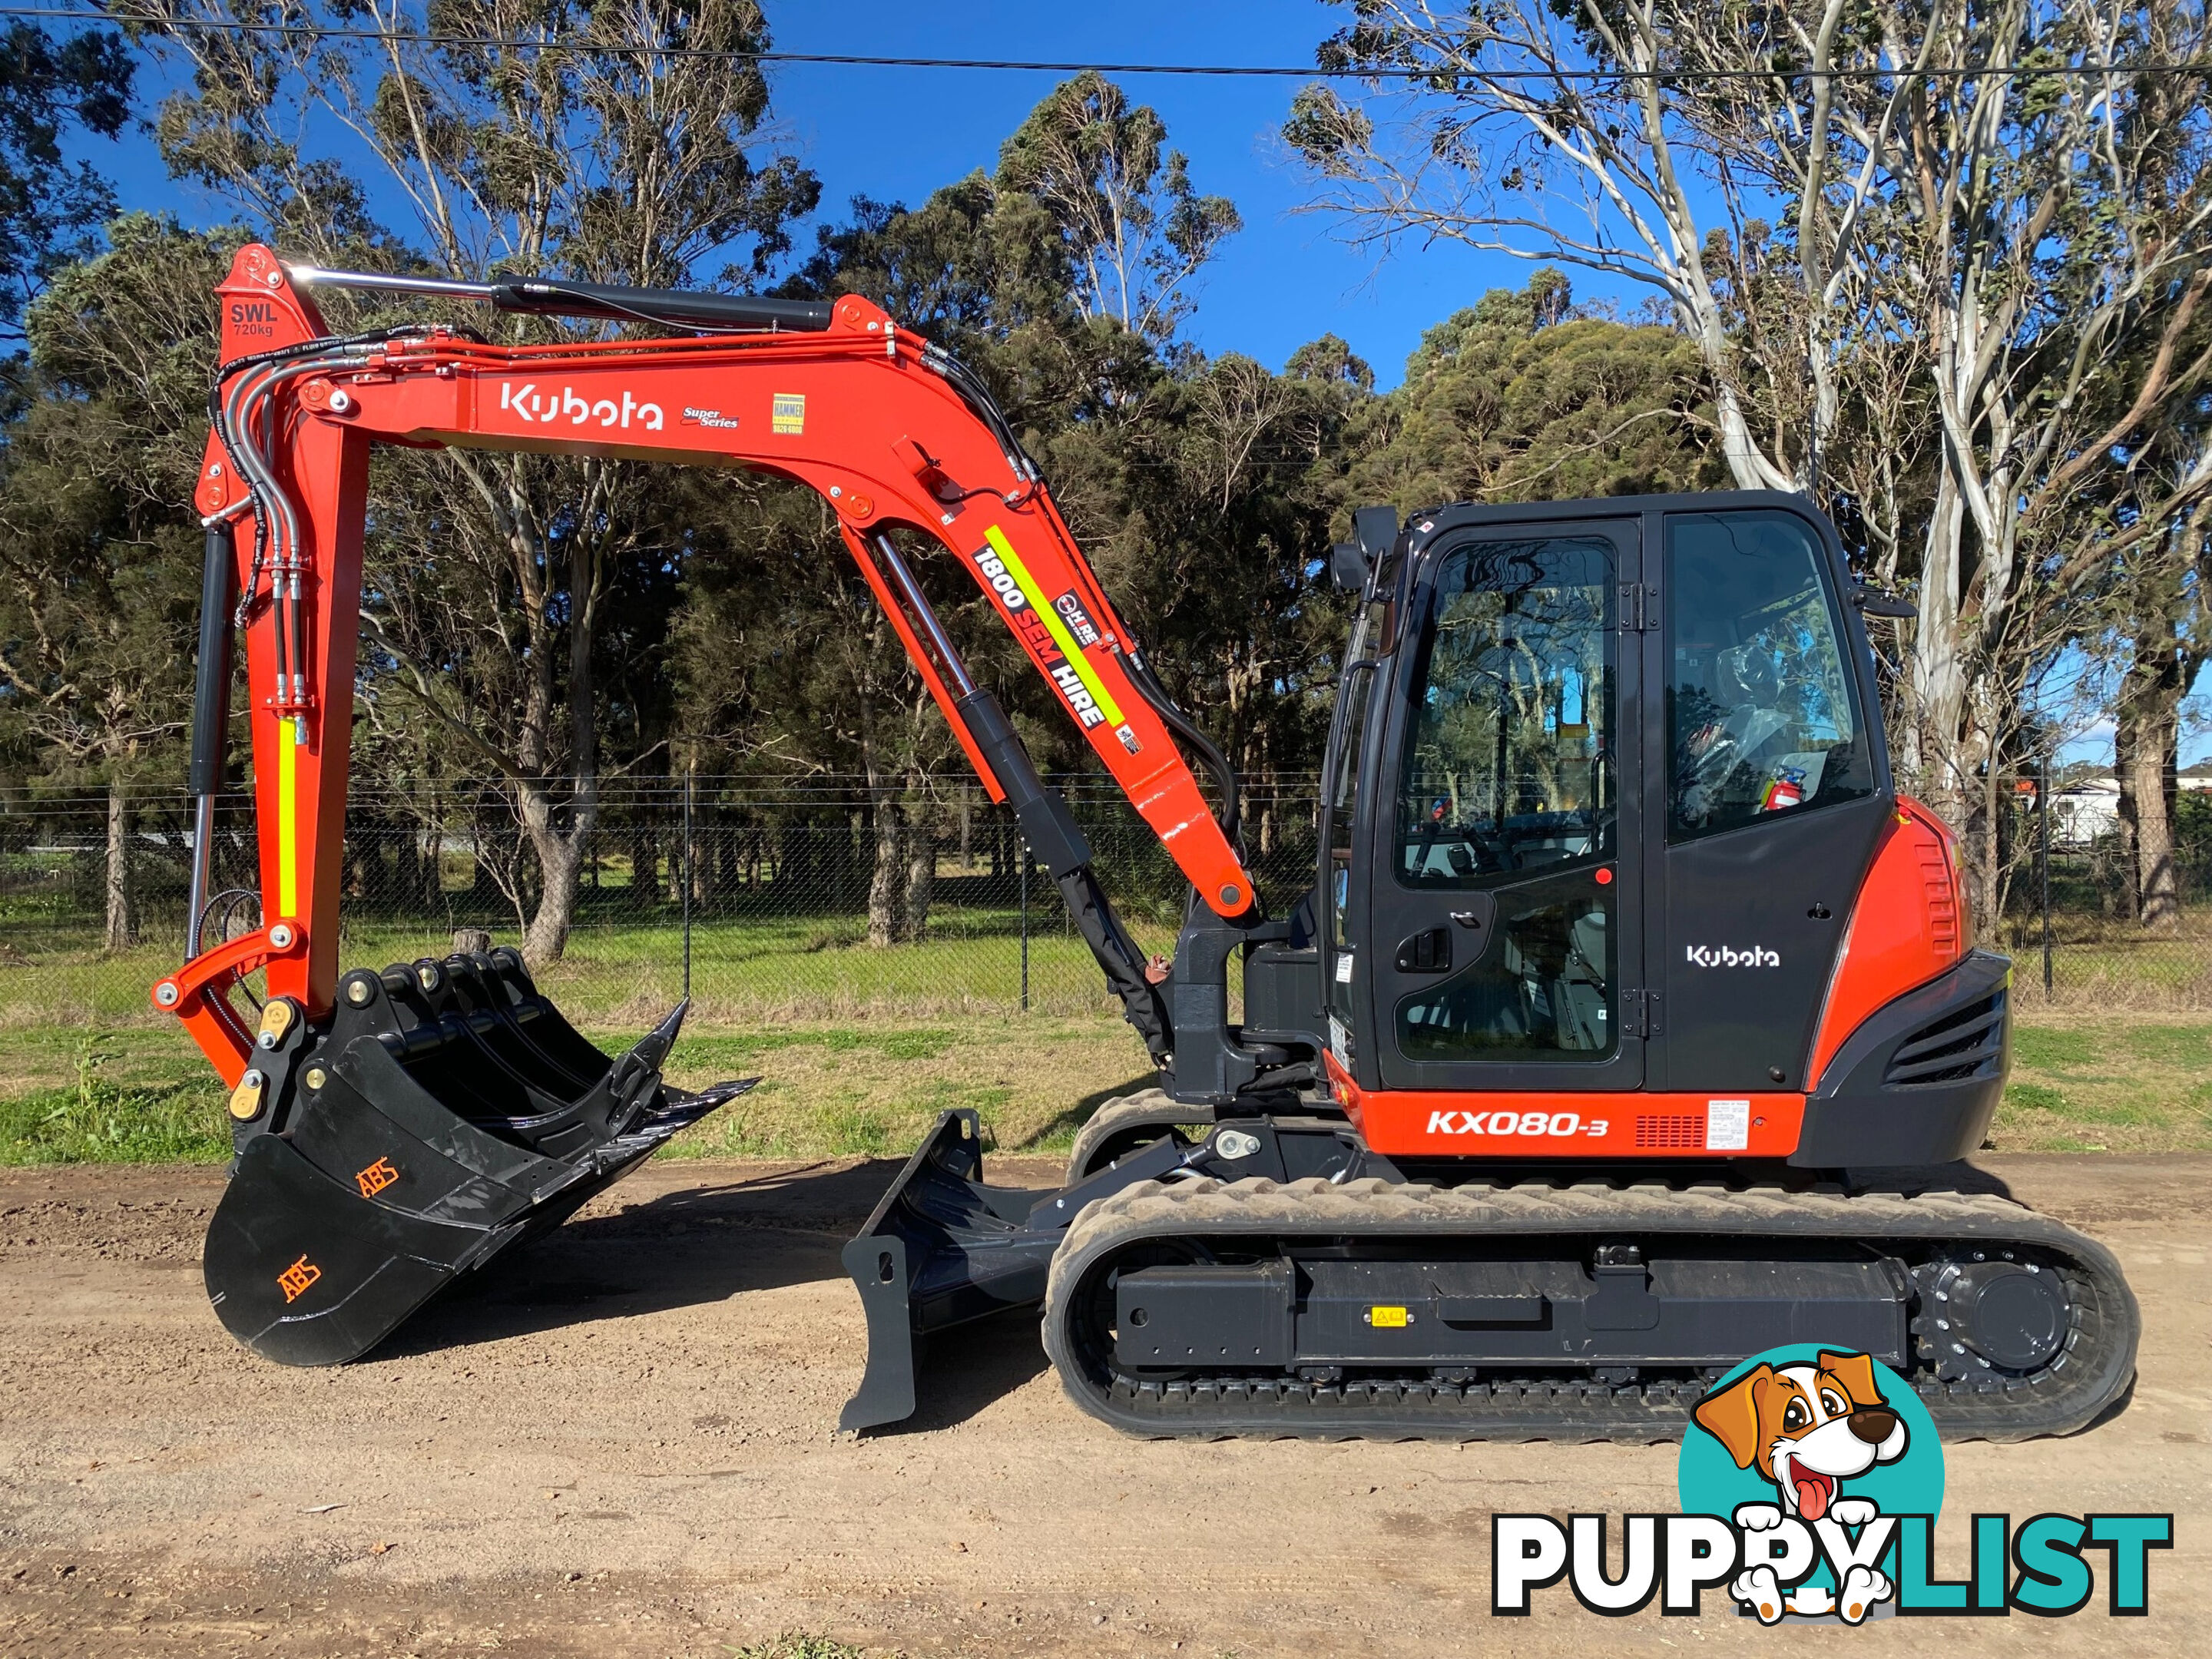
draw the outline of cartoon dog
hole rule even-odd
[[[1755,1367],[1726,1389],[1709,1395],[1694,1408],[1694,1419],[1726,1447],[1739,1468],[1753,1468],[1777,1486],[1780,1504],[1746,1504],[1735,1511],[1735,1525],[1749,1532],[1771,1530],[1789,1516],[1809,1524],[1827,1518],[1840,1526],[1861,1526],[1875,1519],[1879,1510],[1871,1500],[1840,1496],[1840,1482],[1904,1455],[1909,1433],[1898,1414],[1883,1402],[1869,1356],[1820,1352],[1816,1364]],[[1848,1623],[1858,1624],[1871,1607],[1894,1593],[1886,1576],[1869,1566],[1852,1566],[1836,1592],[1812,1586],[1784,1595],[1771,1565],[1748,1568],[1729,1584],[1730,1594],[1771,1625],[1787,1613],[1816,1617],[1836,1610]]]

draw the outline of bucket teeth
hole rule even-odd
[[[351,973],[342,978],[335,1013],[293,1072],[298,1081],[281,1128],[247,1139],[209,1232],[204,1262],[210,1297],[227,1328],[259,1354],[290,1364],[340,1364],[368,1352],[447,1284],[523,1239],[556,1225],[681,1131],[753,1085],[748,1079],[695,1092],[668,1086],[661,1074],[689,1007],[683,1003],[617,1059],[591,1045],[533,986],[516,954],[505,950]]]

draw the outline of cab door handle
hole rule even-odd
[[[1452,956],[1450,931],[1437,926],[1401,939],[1397,950],[1395,965],[1401,973],[1432,973],[1449,970]]]
[[[1458,927],[1480,935],[1486,934],[1495,921],[1497,905],[1495,894],[1486,891],[1474,891],[1455,896],[1464,907],[1449,911],[1449,921]]]

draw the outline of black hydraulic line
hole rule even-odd
[[[233,592],[235,583],[235,542],[231,526],[226,520],[206,526],[199,637],[188,787],[194,801],[194,835],[189,885],[186,951],[188,958],[198,957],[210,884],[216,799],[223,783],[230,683],[233,671]]]
[[[1182,711],[1139,653],[1133,651],[1123,655],[1133,685],[1174,733],[1196,751],[1221,794],[1223,805],[1216,818],[1224,836],[1234,844],[1239,841],[1241,790],[1237,775],[1224,752]]]
[[[888,534],[878,533],[871,540],[883,566],[939,660],[947,684],[957,701],[972,696],[978,690],[969,671],[908,566]]]
[[[1010,462],[1031,486],[1042,481],[1042,471],[1021,444],[1010,422],[980,376],[963,362],[934,343],[926,343],[922,352],[923,362],[954,388],[975,416],[989,429]]]
[[[501,279],[490,284],[489,301],[499,310],[512,313],[641,321],[708,331],[737,330],[818,332],[830,328],[833,309],[831,303],[695,291],[654,289],[538,277]]]
[[[204,543],[204,566],[198,665],[188,787],[196,797],[219,793],[222,782],[229,682],[233,665],[231,614],[235,554],[234,535],[228,521],[207,526]]]
[[[1044,785],[1009,720],[989,690],[977,690],[958,699],[956,705],[1013,808],[1029,847],[1052,873],[1071,917],[1156,1063],[1165,1066],[1175,1049],[1174,1029],[1166,999],[1146,975],[1146,955],[1121,922],[1091,867],[1091,848],[1061,798]]]
[[[956,705],[1005,793],[1030,846],[1056,880],[1090,865],[1093,850],[1060,797],[1043,784],[1027,750],[994,696],[988,690],[975,690],[957,699]]]
[[[269,522],[273,506],[270,484],[256,475],[255,465],[262,459],[240,428],[246,402],[274,377],[279,368],[301,360],[344,353],[424,332],[420,325],[406,325],[344,337],[324,337],[229,360],[219,366],[208,394],[208,416],[226,453],[237,466],[255,508],[255,546],[251,574],[239,594],[235,625],[244,626],[246,610],[258,589],[270,547]]]
[[[490,304],[505,313],[644,322],[708,331],[738,330],[817,332],[828,330],[833,317],[833,303],[690,290],[651,289],[549,277],[508,276],[482,283],[403,274],[344,271],[299,264],[286,268],[298,285],[420,295]]]
[[[252,427],[254,404],[263,404],[275,418],[269,395],[278,382],[316,371],[356,364],[368,349],[424,331],[421,325],[408,325],[347,337],[325,337],[232,360],[220,367],[210,394],[210,422],[248,491],[255,510],[255,543],[251,574],[237,600],[235,624],[242,626],[272,550],[276,557],[270,580],[277,698],[300,702],[305,696],[305,640],[301,621],[297,520],[268,465]]]

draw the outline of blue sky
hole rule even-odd
[[[1494,287],[1526,282],[1521,262],[1456,248],[1405,249],[1389,260],[1346,246],[1323,218],[1296,213],[1307,182],[1276,137],[1298,81],[1146,76],[1125,78],[1129,94],[1161,112],[1175,146],[1188,154],[1196,187],[1235,200],[1245,222],[1205,277],[1189,333],[1207,352],[1240,351],[1276,368],[1301,343],[1333,330],[1375,365],[1382,386],[1395,385],[1422,330]],[[1347,13],[1312,0],[1208,0],[1198,4],[1135,3],[1067,10],[1004,0],[975,0],[932,14],[883,0],[844,0],[836,8],[765,0],[777,47],[791,50],[953,58],[1305,64]],[[823,179],[825,216],[837,218],[855,193],[915,204],[939,186],[995,164],[999,144],[1061,77],[1054,74],[785,65],[774,71],[775,109],[793,147]],[[167,210],[197,223],[224,217],[221,207],[168,181],[149,139],[142,135],[115,147],[97,143],[84,152],[118,179],[129,205]],[[161,87],[145,82],[149,109]],[[1601,291],[1585,277],[1577,292]]]
[[[1297,345],[1333,330],[1375,367],[1381,387],[1394,386],[1422,331],[1497,286],[1520,286],[1528,269],[1520,261],[1449,246],[1403,245],[1389,257],[1347,246],[1326,218],[1297,212],[1309,183],[1277,137],[1297,80],[1138,76],[1122,79],[1132,97],[1159,111],[1200,191],[1231,197],[1245,221],[1206,274],[1188,332],[1208,353],[1242,352],[1278,368]],[[970,0],[933,15],[887,0],[843,0],[836,7],[765,0],[777,47],[793,51],[1034,60],[1304,64],[1348,13],[1316,0],[1204,0],[1065,9],[1007,0]],[[774,71],[775,108],[789,144],[823,179],[823,216],[839,218],[855,193],[910,204],[978,168],[994,167],[1000,143],[1060,77],[1048,73],[785,65]],[[84,150],[118,181],[128,206],[163,210],[199,224],[226,217],[221,206],[169,181],[147,135]],[[2212,755],[2212,707],[2197,698],[2184,762]],[[2100,722],[2066,746],[2068,760],[2110,759],[2110,726]],[[1575,272],[1577,295],[1637,301],[1642,290]],[[149,109],[162,88],[152,79],[141,83]]]

